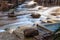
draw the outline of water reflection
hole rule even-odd
[[[52,31],[56,31],[60,26],[60,23],[58,23],[54,24],[44,25],[46,28]]]

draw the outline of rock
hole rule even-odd
[[[31,14],[32,18],[38,18],[42,15],[39,14]]]
[[[13,13],[15,12],[10,12],[12,13],[8,13],[8,17],[15,17],[17,16]]]
[[[34,0],[34,2],[38,2],[40,0]]]
[[[36,3],[40,4],[41,0],[34,0],[34,2],[38,2]]]
[[[13,34],[15,34],[17,37],[20,38],[21,40],[30,40],[31,38],[25,38],[24,36],[27,31],[26,30],[28,30],[29,31],[29,29],[33,32],[33,36],[35,36],[38,35],[38,31],[36,29],[33,29],[31,28],[31,29],[30,28],[27,28],[27,29],[22,29],[20,27],[15,30],[15,31],[13,31]],[[32,29],[32,30],[31,29]],[[30,34],[31,35],[31,34]]]
[[[60,15],[60,13],[53,13],[50,15],[56,16]]]
[[[39,34],[38,30],[34,29],[27,29],[25,30],[24,31],[24,36],[28,38],[33,37],[39,35]]]
[[[19,39],[13,34],[11,34],[7,32],[0,32],[0,40],[21,40]]]
[[[47,21],[47,23],[54,23],[51,21]]]
[[[14,34],[19,38],[22,40],[24,40],[24,36],[23,31],[19,28],[20,29],[15,29],[17,30],[13,31],[13,35]]]
[[[27,0],[18,0],[20,3],[21,4],[25,2]]]

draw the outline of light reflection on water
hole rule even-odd
[[[56,31],[60,26],[60,23],[58,23],[54,24],[44,25],[46,28],[52,31]]]

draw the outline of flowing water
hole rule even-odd
[[[1,18],[0,22],[1,20],[1,23],[3,23],[3,25],[5,26],[1,27],[0,28],[0,29],[11,28],[11,29],[15,29],[21,25],[26,25],[33,26],[33,24],[40,24],[42,22],[39,20],[47,20],[45,19],[49,16],[49,12],[50,12],[60,7],[46,7],[48,8],[44,7],[41,9],[40,10],[36,9],[37,5],[39,7],[37,4],[34,8],[27,8],[26,5],[29,4],[29,2],[32,3],[31,2],[33,1],[30,1],[25,3],[23,4],[18,6],[18,8],[16,8],[15,13],[16,14],[25,14],[27,15],[19,16],[15,17],[18,19],[12,20],[7,18],[9,17],[5,17],[5,20],[3,16],[3,21]],[[42,15],[40,18],[36,19],[31,18],[31,16],[29,16],[33,13],[38,13]],[[8,25],[4,25],[5,24],[6,24]],[[45,8],[47,9],[44,9]],[[31,10],[32,10],[32,11],[31,12]],[[12,17],[12,19],[13,19],[13,18]],[[54,27],[53,26],[53,28],[54,28]],[[52,28],[51,27],[51,29],[52,29]]]

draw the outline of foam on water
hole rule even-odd
[[[40,19],[41,20],[43,21],[48,19],[46,18],[51,14],[48,14],[52,11],[58,9],[56,8],[60,8],[60,7],[56,6],[58,7],[49,7],[45,9],[47,10],[41,10],[43,9],[39,10],[33,12],[36,13],[42,14],[41,15],[41,17],[37,19],[34,19],[30,17],[30,15],[32,12],[33,11],[29,11],[30,14],[28,15],[24,15],[16,18],[20,18],[20,21],[19,22],[7,25],[3,26],[5,27],[1,29],[9,28],[12,29],[16,29],[18,27],[22,25],[30,27],[34,24],[40,24],[41,23]],[[24,8],[26,4],[21,4],[23,5],[19,5],[17,9],[19,12],[20,13],[22,11],[24,11],[24,13],[28,13],[27,12],[29,8]],[[28,1],[27,4],[29,5],[34,4],[32,3],[36,3],[32,1],[29,3]],[[34,10],[38,9],[38,7],[41,7],[37,5],[34,9],[33,7]],[[54,28],[53,26],[51,29]],[[29,9],[32,10],[32,9],[33,8]],[[43,6],[42,8],[44,8]],[[23,12],[22,13],[23,15]]]

